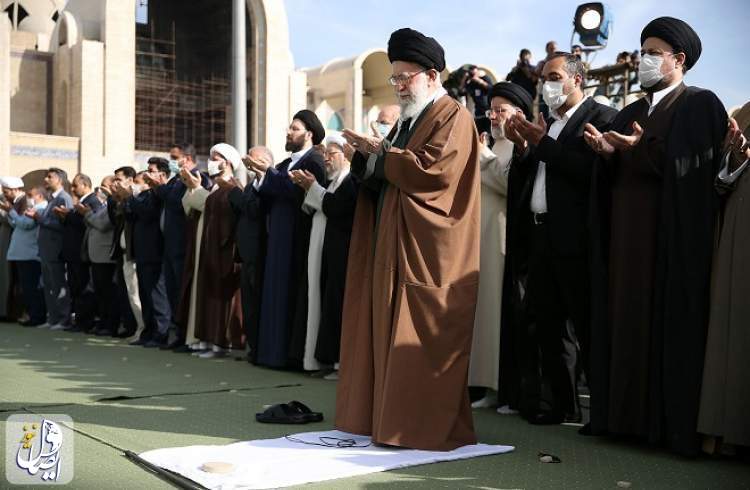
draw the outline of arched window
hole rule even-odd
[[[335,111],[328,120],[327,129],[338,131],[342,131],[344,129],[344,125],[343,120],[340,115]]]

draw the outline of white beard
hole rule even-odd
[[[497,141],[505,140],[506,139],[504,131],[504,124],[500,124],[500,125],[496,127],[494,126],[491,127],[491,134],[494,140]]]
[[[425,80],[417,86],[412,94],[406,99],[398,98],[398,103],[401,108],[401,120],[412,119],[419,115],[426,105],[432,95],[428,93],[428,86]]]

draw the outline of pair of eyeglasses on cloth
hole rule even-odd
[[[403,73],[398,75],[392,76],[388,78],[388,83],[393,86],[404,85],[408,84],[411,80],[411,79],[419,74],[429,71],[429,69],[425,69],[423,70],[409,74]]]

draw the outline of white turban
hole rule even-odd
[[[18,177],[11,176],[8,176],[0,178],[0,184],[3,188],[12,189],[21,189],[24,187],[24,183],[22,179]]]
[[[209,156],[210,158],[210,153],[216,152],[222,155],[226,160],[230,162],[234,171],[237,171],[237,169],[242,168],[242,161],[241,156],[237,149],[230,145],[226,143],[219,143],[210,148]]]
[[[339,146],[343,149],[346,143],[345,139],[340,132],[336,132],[330,134],[325,140],[325,145],[331,144],[335,144]]]

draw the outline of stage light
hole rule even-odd
[[[599,48],[606,46],[610,32],[612,21],[612,17],[610,9],[605,4],[598,2],[581,4],[576,10],[574,21],[574,31],[579,35],[581,43],[585,46]]]

